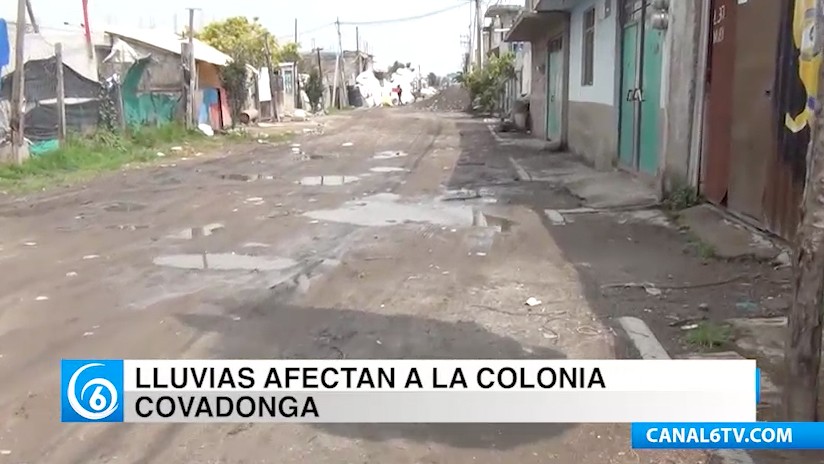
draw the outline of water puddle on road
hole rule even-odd
[[[180,269],[199,270],[235,271],[277,271],[287,269],[296,265],[296,261],[286,258],[246,255],[231,253],[204,253],[198,254],[166,255],[157,257],[152,261],[155,265]]]
[[[380,166],[378,167],[374,167],[370,169],[371,172],[380,173],[406,172],[407,170],[403,168],[398,167],[384,166]]]
[[[330,175],[332,176],[311,176],[302,178],[298,183],[298,184],[306,186],[339,186],[359,181],[361,177],[355,176]]]
[[[500,232],[507,232],[513,227],[514,222],[500,217],[488,215],[466,202],[445,202],[435,201],[412,203],[401,202],[398,194],[382,193],[366,197],[360,200],[346,202],[340,208],[305,212],[304,215],[317,220],[351,224],[368,227],[390,226],[407,223],[425,223],[443,226],[470,227],[493,229]]]
[[[373,156],[373,159],[383,160],[387,159],[391,159],[408,156],[407,152],[399,151],[384,151],[380,152]]]
[[[183,240],[190,240],[201,237],[210,236],[216,233],[223,231],[225,227],[223,223],[213,223],[205,226],[186,229],[180,231],[174,234],[169,235],[168,238]]]
[[[273,180],[276,178],[272,175],[260,174],[224,174],[219,177],[225,180],[231,180],[245,182],[252,182],[262,180]]]

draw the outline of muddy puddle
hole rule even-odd
[[[276,176],[265,174],[224,174],[219,177],[225,180],[230,180],[244,182],[253,182],[263,180],[274,180]]]
[[[378,167],[374,167],[370,169],[371,172],[380,173],[387,173],[406,172],[407,170],[403,168],[398,167],[384,166],[380,166]]]
[[[368,227],[390,226],[407,223],[425,223],[443,226],[462,227],[474,227],[506,232],[513,228],[514,222],[501,217],[486,214],[467,202],[450,202],[430,201],[413,203],[409,202],[402,202],[399,194],[383,193],[365,197],[359,200],[347,202],[337,209],[316,210],[304,213],[304,215],[317,220],[351,224]]]
[[[408,156],[407,152],[400,151],[396,151],[386,151],[380,152],[374,155],[372,159],[383,160],[404,157]]]
[[[225,225],[221,223],[214,223],[199,227],[195,227],[184,229],[176,233],[168,235],[168,238],[182,240],[190,240],[202,237],[210,236],[225,230]]]
[[[302,178],[298,183],[298,184],[306,186],[339,186],[356,182],[360,180],[359,176],[329,175],[331,176],[310,176]]]
[[[155,265],[180,269],[197,270],[240,271],[275,271],[284,270],[296,265],[295,261],[287,258],[247,255],[231,253],[205,253],[189,254],[167,255],[157,257],[152,261]]]

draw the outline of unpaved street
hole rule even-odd
[[[585,296],[581,277],[547,230],[546,219],[531,206],[544,195],[553,199],[553,207],[577,206],[574,199],[542,186],[519,182],[508,157],[500,154],[484,122],[463,116],[379,108],[330,118],[324,134],[297,137],[303,154],[294,153],[289,144],[254,144],[235,154],[173,161],[174,165],[111,174],[88,185],[20,199],[5,199],[0,205],[0,296],[0,449],[11,451],[0,462],[19,463],[548,463],[704,463],[705,453],[640,453],[629,449],[628,425],[331,425],[69,425],[59,423],[59,362],[61,358],[617,358],[634,356],[620,335],[598,317]],[[474,184],[485,186],[478,198],[457,198],[456,188]],[[524,304],[529,296],[544,303],[528,310]]]

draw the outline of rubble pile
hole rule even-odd
[[[471,103],[468,91],[460,85],[453,85],[444,89],[432,97],[416,102],[413,106],[419,109],[423,109],[431,111],[465,111],[469,109]]]

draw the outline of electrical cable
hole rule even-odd
[[[433,16],[466,6],[467,3],[471,3],[471,0],[464,0],[463,2],[438,10],[418,15],[406,17],[382,20],[351,22],[340,22],[341,25],[356,26],[376,25],[410,21],[421,19]]]

